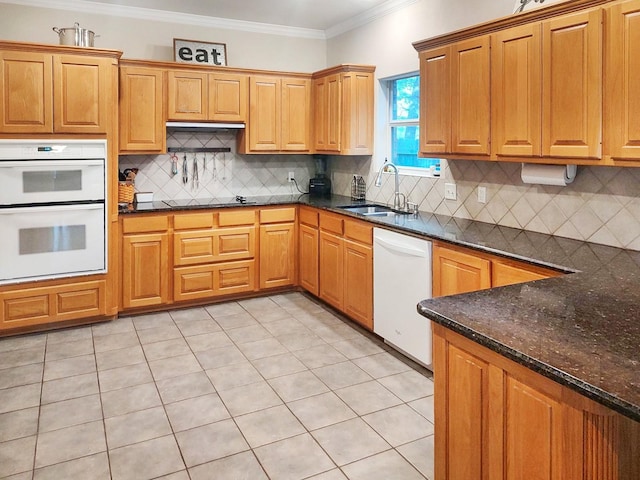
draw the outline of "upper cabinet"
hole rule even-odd
[[[614,164],[640,163],[640,103],[637,96],[640,91],[640,63],[638,57],[640,50],[640,0],[632,0],[613,4],[605,10],[606,16],[605,84],[605,118],[605,154],[610,156]]]
[[[248,75],[236,74],[217,72],[205,72],[186,70],[168,70],[167,75],[167,115],[169,120],[184,121],[205,121],[246,122],[247,116]]]
[[[529,162],[596,165],[628,164],[640,160],[640,106],[633,96],[640,72],[636,60],[640,42],[634,40],[640,33],[640,2],[633,0],[624,2],[567,0],[563,2],[462,30],[413,44],[419,53],[421,78],[421,153],[426,156],[436,154],[444,157]]]
[[[164,86],[164,70],[155,68],[120,66],[120,100],[119,104],[120,134],[120,154],[133,153],[163,153],[166,149],[166,134],[164,118],[164,104],[163,100]]]
[[[0,133],[60,133],[105,134],[109,131],[112,108],[113,83],[117,58],[66,54],[56,54],[9,50],[0,52]]]
[[[350,65],[341,65],[314,74],[313,95],[315,136],[314,137],[314,148],[317,153],[352,155],[372,155],[373,149],[374,91],[373,92],[375,67]]]
[[[244,153],[276,152],[287,153],[309,153],[311,149],[310,141],[311,89],[311,79],[306,77],[251,76],[249,84],[249,120],[245,130],[239,132],[239,152]]]

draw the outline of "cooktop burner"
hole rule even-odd
[[[248,199],[243,196],[238,195],[234,197],[219,198],[215,197],[190,199],[179,199],[162,201],[166,204],[172,207],[177,207],[200,206],[204,207],[209,206],[213,207],[218,206],[225,206],[239,204],[255,204],[256,202]]]

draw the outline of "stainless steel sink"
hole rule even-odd
[[[404,215],[408,214],[408,212],[396,211],[389,207],[381,205],[360,205],[356,206],[351,206],[337,207],[348,212],[370,217],[372,216],[383,217],[387,216]]]

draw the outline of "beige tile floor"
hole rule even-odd
[[[188,309],[122,318],[109,323],[0,340],[0,477],[15,480],[93,479],[138,480],[159,478],[174,480],[247,479],[388,480],[433,479],[433,383],[429,372],[405,359],[377,339],[302,294],[292,293]]]

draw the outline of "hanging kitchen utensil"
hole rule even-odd
[[[222,165],[223,173],[222,180],[226,180],[226,157],[225,152],[222,152]]]
[[[194,152],[193,161],[193,169],[192,173],[193,175],[193,179],[192,188],[196,188],[195,189],[199,188],[199,180],[198,163],[197,156]]]
[[[177,154],[176,156],[173,152],[170,156],[171,164],[171,172],[172,176],[174,176],[178,174],[178,159]]]
[[[203,153],[203,179],[206,175],[206,153]]]
[[[188,172],[187,157],[186,152],[183,156],[182,175],[182,181],[185,186],[188,182]]]
[[[217,160],[217,155],[214,151],[213,156],[213,164],[212,175],[212,179],[215,180],[217,176],[217,170],[216,166]]]

